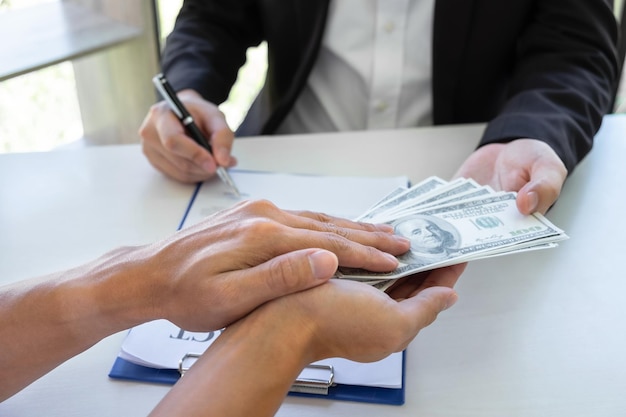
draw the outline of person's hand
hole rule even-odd
[[[395,280],[397,281],[385,291],[390,297],[396,300],[401,300],[412,297],[425,288],[437,286],[443,286],[452,287],[458,278],[467,266],[467,262],[447,268],[441,268],[425,271]]]
[[[417,284],[410,293],[402,293],[401,298],[397,299],[366,284],[347,280],[333,279],[327,283],[313,289],[284,297],[269,304],[268,309],[276,308],[275,316],[278,323],[285,322],[304,334],[309,334],[310,340],[307,349],[311,356],[304,361],[310,361],[333,357],[340,357],[361,362],[369,362],[379,360],[394,352],[404,350],[421,329],[431,324],[436,318],[438,314],[456,302],[457,298],[456,292],[452,288],[465,268],[466,264],[459,264],[431,271],[418,277]],[[279,320],[286,315],[290,315],[289,319]]]
[[[404,350],[420,331],[432,323],[439,313],[453,305],[457,300],[457,294],[452,288],[464,270],[466,263],[429,271],[428,276],[417,288],[398,299],[394,299],[387,294],[361,283],[331,280],[335,288],[329,289],[327,284],[319,288],[320,293],[327,289],[329,294],[321,294],[321,305],[314,311],[311,300],[306,300],[307,313],[316,318],[314,346],[320,358],[331,357],[341,357],[361,362],[377,361],[392,353]]]
[[[472,178],[479,183],[490,186],[497,190],[518,192],[517,205],[521,213],[526,214],[537,212],[544,214],[555,202],[560,194],[564,182],[567,176],[567,169],[553,149],[544,142],[533,139],[517,139],[505,144],[489,144],[481,147],[471,154],[454,176]]]
[[[363,268],[375,271],[392,271],[399,263],[394,256],[406,252],[410,245],[407,239],[393,234],[392,227],[359,223],[311,212],[282,211],[268,201],[248,201],[209,217],[203,221],[179,232],[169,239],[140,248],[132,256],[139,259],[140,268],[134,272],[149,289],[138,286],[144,294],[135,295],[151,301],[154,311],[152,318],[165,318],[187,330],[202,331],[220,329],[269,300],[321,284],[328,280],[336,271],[335,255],[342,266]]]
[[[193,416],[271,416],[275,414],[291,384],[305,366],[315,361],[332,357],[339,357],[362,362],[372,362],[405,349],[421,329],[431,324],[439,313],[456,302],[457,296],[452,287],[466,266],[462,264],[431,271],[426,280],[423,274],[418,279],[420,283],[407,298],[399,301],[366,284],[347,280],[333,279],[319,286],[270,301],[228,327],[179,381],[151,413],[151,417],[178,415]],[[245,392],[246,396],[241,400],[233,401],[231,392]],[[327,252],[330,256],[331,271],[340,263],[333,254]]]
[[[153,166],[167,175],[179,181],[187,183],[199,182],[207,179],[215,173],[217,166],[230,167],[236,165],[236,159],[230,155],[234,136],[226,121],[223,113],[213,104],[203,99],[199,94],[192,90],[184,90],[177,93],[180,100],[190,112],[199,128],[204,132],[213,150],[213,156],[186,134],[182,124],[170,109],[166,102],[162,101],[152,106],[139,131],[142,141],[142,151]]]

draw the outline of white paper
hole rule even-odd
[[[184,226],[196,223],[203,218],[220,210],[230,207],[244,199],[267,199],[282,209],[289,210],[304,210],[320,212],[335,216],[353,219],[365,212],[368,208],[398,187],[407,186],[408,179],[402,176],[394,177],[315,176],[257,172],[229,170],[241,194],[241,198],[236,197],[225,184],[216,178],[203,183],[187,215]]]
[[[202,354],[215,340],[221,331],[207,333],[187,332],[167,320],[156,320],[135,327],[131,329],[124,341],[119,356],[124,359],[143,366],[160,369],[178,369],[179,361],[188,353]]]

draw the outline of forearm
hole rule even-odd
[[[199,359],[153,411],[151,417],[168,416],[273,416],[280,406],[289,388],[304,366],[315,360],[309,347],[312,332],[288,314],[276,314],[271,309],[275,307],[274,303],[262,307],[226,329],[204,355]]]
[[[85,350],[106,336],[130,327],[150,317],[151,309],[148,303],[139,303],[144,298],[136,293],[143,291],[135,284],[141,280],[132,280],[133,268],[126,249],[121,249],[77,268],[24,282],[19,282],[0,289],[0,338],[2,345],[0,352],[0,401],[9,397],[71,357]]]
[[[531,138],[544,141],[556,151],[570,173],[576,165],[591,150],[593,137],[599,128],[604,114],[610,111],[619,68],[616,45],[617,27],[609,2],[600,0],[582,0],[574,3],[561,0],[538,2],[535,20],[539,22],[530,26],[519,43],[514,71],[508,90],[509,98],[497,117],[492,120],[485,131],[481,144],[501,142],[519,138]],[[572,31],[572,22],[576,23],[576,31]]]

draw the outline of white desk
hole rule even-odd
[[[548,216],[571,236],[558,249],[472,262],[457,287],[461,299],[411,344],[407,351],[406,404],[400,407],[287,397],[278,416],[451,416],[502,417],[525,416],[602,417],[626,415],[626,281],[623,270],[626,195],[622,184],[626,176],[626,116],[608,116],[598,136],[594,150],[569,179],[559,201]],[[149,242],[173,232],[193,189],[165,179],[148,165],[137,145],[34,154],[0,155],[0,283],[9,282],[63,268],[91,259],[115,246]],[[408,175],[414,182],[433,174],[448,178],[476,143],[482,126],[238,140],[235,151],[242,168],[330,174]],[[108,338],[86,352],[71,360],[0,405],[0,416],[144,416],[165,393],[167,386],[111,381],[106,377],[126,333],[122,332]]]

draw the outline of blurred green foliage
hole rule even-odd
[[[17,152],[45,151],[76,142],[82,137],[83,131],[72,63],[65,62],[1,82],[0,83],[0,153]],[[238,126],[251,102],[261,86],[266,70],[266,46],[262,45],[249,51],[247,64],[240,70],[237,84],[233,89],[228,101],[220,107],[225,114],[230,125],[234,129]],[[159,0],[160,25],[163,39],[172,30],[177,13],[182,4],[182,0]],[[12,8],[31,6],[40,3],[60,0],[0,0],[0,14]]]

